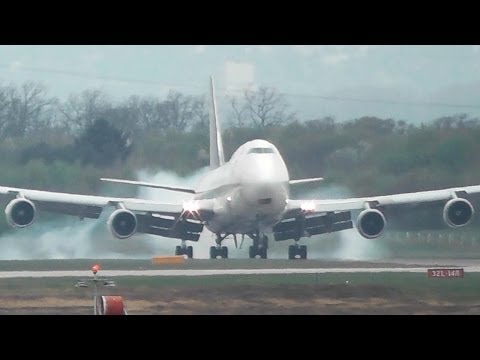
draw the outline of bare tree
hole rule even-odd
[[[15,90],[11,87],[7,86],[3,86],[1,87],[0,88],[0,134],[3,136],[5,129],[7,126],[9,118],[8,119],[10,109],[9,108],[11,104],[11,99],[12,97],[11,92]]]
[[[245,117],[247,109],[246,103],[242,100],[237,97],[231,96],[233,97],[228,97],[228,101],[231,107],[233,114],[232,113],[233,121],[232,121],[236,126],[241,127],[245,126]]]
[[[59,107],[60,112],[64,115],[63,125],[70,133],[76,133],[93,124],[95,120],[103,116],[108,109],[111,109],[112,106],[104,92],[100,90],[97,89],[93,90],[86,90],[79,94],[71,95],[66,102]]]
[[[131,96],[127,101],[126,106],[129,110],[132,121],[136,121],[138,125],[138,129],[141,131],[148,131],[157,128],[161,128],[162,118],[161,103],[158,99],[151,97],[145,97],[141,98],[137,96]]]
[[[182,131],[186,129],[191,124],[194,114],[192,105],[193,105],[192,97],[184,95],[178,92],[173,92],[171,91],[168,95],[166,100],[162,102],[163,118],[163,123],[166,128],[170,128]]]
[[[193,120],[199,127],[204,128],[208,128],[209,120],[209,114],[205,98],[205,96],[198,96],[200,97],[193,98],[192,101],[192,110]]]
[[[234,118],[238,126],[244,126],[247,121],[251,121],[256,126],[262,128],[274,125],[285,123],[293,120],[295,114],[288,111],[289,106],[283,95],[277,93],[274,89],[266,87],[262,87],[255,91],[246,91],[243,96],[242,100],[235,98],[230,98],[229,101],[233,111]]]
[[[434,127],[438,129],[443,129],[464,128],[475,128],[479,123],[479,118],[471,118],[466,114],[456,114],[454,115],[444,116],[434,120],[433,123]]]
[[[273,89],[265,87],[261,87],[256,92],[246,91],[244,96],[246,101],[247,112],[250,118],[255,125],[262,128],[287,122],[292,120],[295,114],[287,112],[288,105],[283,96],[284,95],[279,94]]]
[[[36,131],[50,126],[50,116],[47,117],[46,110],[56,102],[55,98],[48,97],[46,93],[46,89],[40,84],[32,82],[27,82],[22,85],[19,90],[12,87],[8,88],[6,93],[2,94],[6,97],[7,104],[4,103],[2,109],[4,113],[3,122],[2,136],[16,137],[25,135],[29,131]]]
[[[314,130],[325,131],[331,132],[335,130],[336,126],[335,122],[335,118],[331,116],[326,116],[326,117],[314,119],[315,120],[308,120],[305,122],[306,126]]]

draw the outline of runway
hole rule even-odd
[[[153,266],[147,259],[128,264],[115,260],[109,262],[105,260],[103,268],[98,275],[102,277],[110,277],[147,276],[151,277],[166,276],[182,276],[187,277],[196,276],[237,275],[270,275],[344,273],[427,273],[428,268],[463,268],[466,273],[475,273],[480,272],[480,259],[390,259],[366,261],[328,260],[313,260],[297,261],[275,260],[193,260],[177,265],[161,265]],[[0,279],[17,278],[51,278],[74,277],[92,277],[90,269],[93,260],[82,260],[81,265],[75,260],[65,260],[60,262],[55,260],[44,263],[24,261],[13,265],[6,261],[0,263]]]
[[[383,268],[380,267],[376,268],[323,268],[301,269],[297,268],[275,269],[229,269],[207,270],[105,270],[98,274],[102,277],[155,276],[182,276],[186,277],[193,276],[243,275],[252,275],[313,274],[336,273],[426,273],[428,268],[424,267]],[[51,278],[74,277],[92,277],[91,271],[4,271],[0,273],[0,278]],[[480,266],[465,267],[465,273],[476,273],[480,272]]]

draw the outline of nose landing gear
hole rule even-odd
[[[214,246],[210,247],[210,257],[211,259],[215,259],[219,257],[224,259],[228,258],[228,247],[224,246],[221,246],[222,241],[230,234],[225,234],[222,238],[221,234],[216,234],[217,237],[215,241],[216,241],[216,246]]]
[[[210,247],[210,257],[211,259],[215,259],[218,257],[224,258],[224,259],[228,258],[228,247],[224,246],[219,247],[215,246],[211,246],[213,247]]]
[[[256,258],[257,254],[261,258],[263,259],[267,259],[268,239],[269,238],[265,235],[260,236],[260,234],[258,230],[255,234],[246,234],[253,239],[253,245],[249,247],[249,258]]]

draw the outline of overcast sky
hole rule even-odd
[[[480,45],[428,46],[348,46],[318,45],[252,46],[246,45],[116,46],[52,46],[5,46],[0,46],[0,82],[18,84],[30,80],[39,81],[46,85],[50,94],[63,98],[89,88],[101,88],[116,100],[133,95],[151,95],[164,97],[171,88],[189,94],[204,94],[208,88],[208,76],[213,75],[217,84],[219,96],[249,87],[270,86],[287,95],[292,108],[305,118],[330,115],[342,120],[357,116],[370,115],[415,121],[426,121],[439,116],[464,112],[480,117]],[[473,105],[472,108],[453,105]],[[334,97],[333,101],[321,97]]]

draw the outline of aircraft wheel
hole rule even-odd
[[[293,245],[290,245],[288,248],[288,259],[290,259],[288,260],[295,259],[296,249],[297,248]]]
[[[210,247],[210,258],[212,259],[216,259],[217,255],[217,250],[215,246],[211,246],[213,247]]]
[[[221,249],[221,257],[226,259],[227,257],[228,259],[228,247],[224,246],[222,246]]]
[[[186,254],[188,258],[193,258],[193,248],[192,246],[188,246],[186,249]]]
[[[301,260],[302,259],[307,259],[307,246],[303,245],[302,245],[299,250],[300,250],[299,252]]]
[[[175,249],[175,254],[176,256],[180,255],[184,255],[183,254],[181,246],[176,246]]]
[[[97,296],[97,302],[96,306],[98,315],[126,315],[127,313],[124,306],[123,297],[121,296]]]
[[[256,254],[256,250],[254,246],[250,246],[249,249],[249,258],[253,259],[254,257],[255,259]]]
[[[262,259],[267,259],[267,248],[265,247],[261,247],[263,248],[259,248],[259,254]]]

